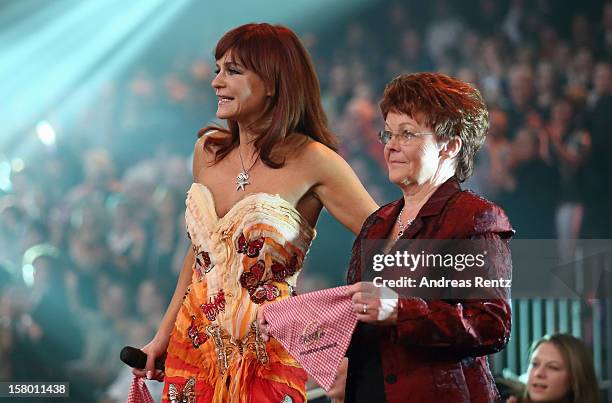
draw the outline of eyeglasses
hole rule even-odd
[[[407,130],[404,130],[398,133],[393,133],[388,130],[381,130],[378,134],[379,141],[385,146],[393,137],[400,145],[404,145],[408,143],[413,140],[426,135],[432,135],[435,133],[427,132],[411,132]]]

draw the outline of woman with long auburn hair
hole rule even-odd
[[[187,194],[186,207],[187,233],[192,243],[179,278],[175,293],[154,339],[142,349],[147,355],[146,369],[133,371],[137,375],[165,381],[163,401],[214,402],[305,402],[306,373],[275,339],[265,341],[256,325],[257,312],[265,305],[294,295],[297,277],[314,236],[317,219],[323,207],[354,233],[358,233],[363,222],[377,207],[350,167],[336,152],[337,140],[329,130],[320,101],[319,85],[309,55],[294,33],[286,27],[267,24],[247,24],[227,32],[219,41],[214,52],[217,69],[212,85],[218,98],[217,118],[226,119],[228,128],[208,127],[201,130],[195,146],[193,166],[194,182]],[[165,355],[165,373],[154,369],[154,359]]]

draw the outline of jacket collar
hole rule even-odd
[[[450,198],[461,190],[459,182],[454,178],[450,178],[437,189],[421,208],[416,217],[417,218],[436,215],[440,213]],[[404,205],[404,199],[403,197],[395,201],[384,206],[376,213],[377,217],[386,222],[395,219]]]

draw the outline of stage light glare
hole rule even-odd
[[[31,287],[34,285],[34,272],[35,270],[32,264],[27,264],[22,267],[22,274],[23,280],[26,286]]]
[[[48,121],[42,121],[37,124],[36,129],[37,134],[39,139],[44,145],[49,146],[55,144],[56,139],[56,135],[55,131],[53,127]]]
[[[11,168],[11,164],[7,161],[2,161],[0,164],[0,190],[7,193],[11,191],[12,188],[10,178]]]
[[[14,158],[11,163],[11,167],[12,171],[16,172],[20,172],[25,168],[25,164],[23,159],[19,158]]]

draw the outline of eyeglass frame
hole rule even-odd
[[[412,132],[408,130],[404,130],[400,133],[393,133],[391,130],[384,130],[379,131],[377,136],[380,143],[386,146],[393,138],[397,139],[398,144],[403,145],[408,144],[411,140],[427,135],[436,135],[432,132]],[[383,136],[387,134],[391,134],[386,141],[383,140]],[[404,133],[410,133],[411,137],[408,136]],[[399,138],[395,137],[399,135]]]

